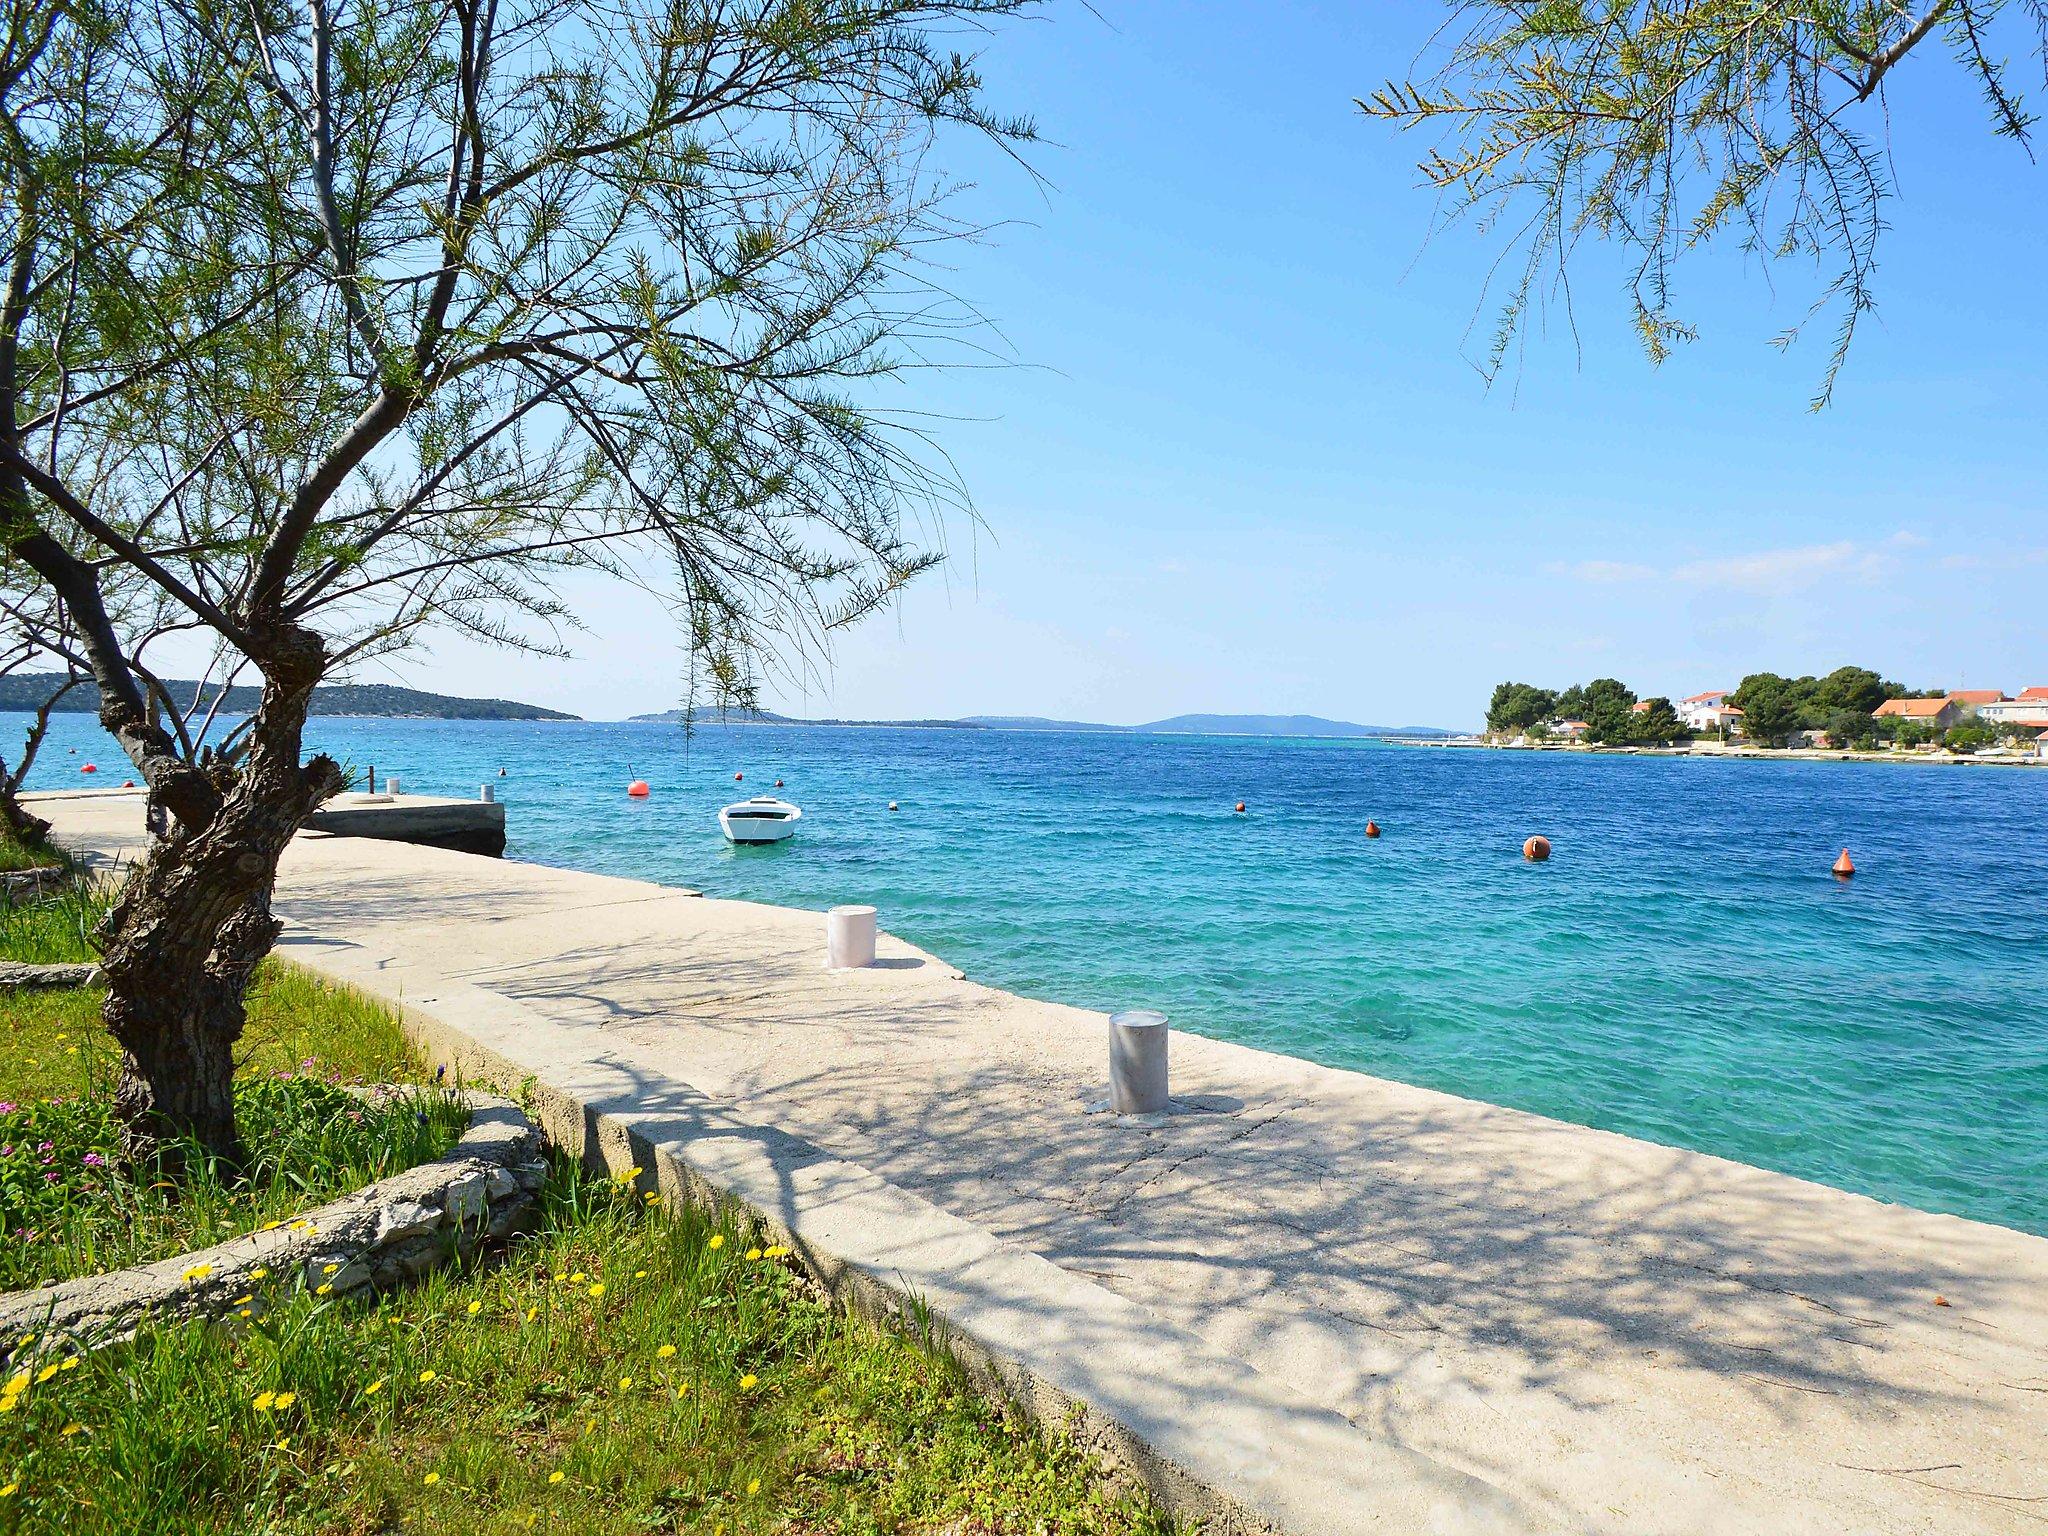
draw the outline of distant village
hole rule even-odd
[[[1617,679],[1604,678],[1556,692],[1521,683],[1502,683],[1492,692],[1483,739],[1491,745],[1531,747],[1572,745],[1646,748],[1703,743],[1757,750],[1889,751],[2048,758],[2048,686],[2029,686],[2012,695],[1998,689],[1910,691],[1864,668],[1846,667],[1822,677],[1790,678],[1770,673],[1751,674],[1735,689],[1710,689],[1675,702],[1662,696],[1640,697]]]

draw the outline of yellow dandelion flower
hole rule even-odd
[[[0,1498],[12,1497],[18,1492],[19,1484],[15,1482],[10,1482],[0,1487]]]
[[[477,1315],[481,1310],[482,1305],[480,1301],[476,1300],[472,1300],[468,1305],[467,1310],[468,1315],[473,1316]]]
[[[322,1273],[328,1275],[336,1273],[339,1269],[340,1265],[336,1263],[328,1263],[323,1268]]]
[[[634,1271],[634,1278],[639,1279],[646,1278],[649,1272],[644,1269]]]
[[[742,1390],[752,1390],[758,1383],[758,1376],[752,1373],[745,1373],[740,1379],[739,1384]]]
[[[723,1234],[714,1234],[708,1239],[707,1248],[712,1251],[716,1251],[724,1246],[725,1240]]]
[[[238,1310],[237,1316],[246,1319],[253,1318],[253,1309],[248,1307],[244,1307]]]
[[[761,1485],[759,1478],[748,1481],[747,1490],[748,1496],[753,1496],[759,1493]]]
[[[559,1271],[554,1274],[553,1278],[555,1282],[560,1283],[567,1281],[568,1277],[566,1271]]]
[[[763,1255],[761,1250],[757,1248],[750,1248],[745,1255],[746,1259],[750,1261],[756,1261],[761,1259]]]
[[[250,1272],[253,1280],[261,1280],[267,1278],[269,1272],[266,1267],[259,1266]]]
[[[601,1282],[591,1284],[588,1288],[588,1295],[593,1298],[600,1298],[605,1294],[606,1286]]]
[[[623,1186],[632,1184],[641,1176],[642,1170],[637,1167],[632,1167],[614,1176],[617,1183]]]
[[[436,1379],[437,1373],[431,1369],[425,1369],[420,1372],[418,1379],[421,1383],[430,1383]]]
[[[579,1270],[575,1272],[569,1277],[570,1283],[579,1285],[585,1282],[587,1277],[585,1272]]]
[[[289,1409],[296,1400],[296,1392],[287,1391],[278,1393],[274,1400],[274,1407],[280,1411]]]
[[[270,1231],[275,1230],[281,1227],[285,1224],[282,1218],[265,1224],[259,1231]]]
[[[550,1485],[560,1484],[564,1479],[565,1474],[559,1470],[551,1472],[547,1480]]]
[[[264,1391],[256,1396],[252,1401],[253,1407],[259,1412],[271,1412],[275,1403],[277,1394],[272,1391]]]
[[[74,1421],[64,1426],[60,1433],[63,1438],[75,1435],[83,1431],[84,1427],[82,1423]]]
[[[240,1306],[245,1306],[253,1301],[253,1293],[241,1296],[235,1299],[233,1305]]]
[[[525,1321],[530,1323],[534,1321],[537,1315],[538,1309],[537,1305],[528,1308],[524,1315]]]
[[[685,1397],[691,1389],[690,1383],[684,1382],[679,1384],[676,1388],[675,1394],[678,1399]]]
[[[9,1378],[0,1391],[10,1395],[17,1394],[27,1388],[30,1383],[30,1374],[26,1371],[19,1371]]]
[[[290,1446],[291,1441],[289,1436],[278,1439],[278,1441],[274,1442],[271,1448],[281,1452],[288,1451]]]
[[[37,1336],[33,1331],[22,1336],[19,1342],[24,1346],[33,1342]]]
[[[673,1357],[676,1352],[675,1346],[667,1343],[658,1348],[656,1352],[657,1358],[667,1359]]]
[[[45,1366],[35,1374],[35,1382],[39,1385],[49,1380],[57,1374],[59,1367],[53,1363]]]
[[[315,1295],[325,1296],[332,1293],[333,1287],[331,1283],[324,1282],[315,1289]]]
[[[67,1372],[78,1368],[80,1362],[78,1357],[72,1356],[65,1359],[61,1362],[59,1369]]]
[[[643,1196],[644,1201],[649,1204],[657,1203],[660,1198],[658,1191],[648,1191]]]
[[[385,1384],[386,1378],[379,1377],[368,1384],[364,1389],[364,1395],[371,1396],[381,1391]]]
[[[424,1477],[423,1482],[425,1486],[432,1486],[436,1484],[440,1481],[440,1474],[437,1472],[429,1472]]]
[[[10,1413],[15,1411],[19,1400],[17,1396],[7,1395],[0,1395],[0,1414]]]
[[[633,1379],[630,1375],[620,1378],[618,1385],[621,1391],[630,1389],[633,1383]]]
[[[190,1283],[204,1279],[211,1274],[213,1266],[209,1263],[203,1263],[184,1269],[182,1276],[183,1280]]]

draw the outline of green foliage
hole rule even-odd
[[[144,1169],[131,1173],[121,1166],[106,1060],[95,1060],[88,1036],[81,1052],[91,1082],[84,1096],[0,1104],[0,1231],[0,1289],[16,1289],[190,1251],[250,1230],[444,1153],[457,1139],[468,1115],[443,1095],[424,1093],[368,1103],[319,1078],[296,1075],[250,1077],[236,1085],[236,1113],[252,1162],[244,1175],[230,1177],[195,1148],[184,1180],[174,1189]]]
[[[27,843],[16,837],[4,823],[0,823],[0,872],[6,872],[56,866],[64,863],[64,856],[60,851],[43,842]]]
[[[1628,738],[1635,743],[1648,745],[1668,743],[1682,733],[1682,724],[1670,699],[1660,696],[1649,700],[1647,710],[1631,713]]]
[[[1633,739],[1631,712],[1637,696],[1621,682],[1612,678],[1597,678],[1580,688],[1579,717],[1587,721],[1589,741],[1610,744],[1627,743]]]
[[[1791,732],[1800,727],[1801,708],[1806,698],[1811,679],[1796,681],[1768,672],[1746,676],[1729,701],[1743,712],[1743,734],[1752,745],[1770,747],[1782,745]]]
[[[380,1298],[329,1300],[275,1279],[263,1288],[243,1329],[146,1325],[133,1342],[75,1357],[18,1349],[8,1369],[27,1376],[14,1411],[0,1415],[0,1479],[19,1485],[0,1522],[82,1536],[183,1528],[197,1509],[221,1536],[402,1529],[425,1536],[473,1536],[484,1531],[848,1532],[1027,1531],[1054,1536],[1164,1536],[1165,1523],[1145,1506],[1111,1493],[1070,1439],[1040,1433],[973,1390],[956,1364],[924,1344],[834,1309],[742,1222],[666,1212],[614,1184],[558,1167],[546,1191],[541,1229],[489,1263]]]
[[[111,891],[103,883],[88,880],[75,882],[44,898],[15,904],[0,898],[0,959],[33,964],[93,963],[100,957],[94,935],[111,902]]]
[[[1653,362],[1696,335],[1677,311],[1673,290],[1683,259],[1724,238],[1766,264],[1785,259],[1818,267],[1824,284],[1810,314],[1831,308],[1838,322],[1814,406],[1827,404],[1861,318],[1875,305],[1872,281],[1890,188],[1885,100],[1894,68],[1912,53],[1940,47],[1985,97],[1992,133],[2029,145],[2034,120],[2006,75],[2014,57],[2038,73],[2048,61],[2048,39],[2037,0],[1927,0],[1917,5],[1835,0],[1795,8],[1761,0],[1623,0],[1532,4],[1519,0],[1454,0],[1436,73],[1387,85],[1358,104],[1368,116],[1403,127],[1434,126],[1443,135],[1420,164],[1448,217],[1469,217],[1491,235],[1508,230],[1507,288],[1487,365],[1496,371],[1587,233],[1621,246],[1633,327]]]
[[[1486,723],[1489,732],[1510,733],[1526,729],[1552,717],[1557,707],[1557,694],[1523,683],[1503,682],[1494,688],[1487,712]]]
[[[1973,752],[1994,744],[1998,733],[1988,726],[1974,723],[1964,723],[1950,728],[1942,738],[1944,747],[1956,752]]]

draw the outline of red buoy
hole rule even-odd
[[[784,787],[784,781],[779,778],[774,782],[774,787],[781,788],[779,787]]]
[[[733,776],[735,781],[741,781],[743,778],[743,773],[739,772],[735,772]]]
[[[1364,830],[1364,835],[1368,838],[1378,838],[1380,835],[1380,830],[1375,821],[1368,820]]]
[[[95,773],[99,770],[93,762],[87,762],[81,766],[80,772],[88,774]]]
[[[1846,879],[1853,877],[1856,871],[1848,851],[1845,847],[1832,867],[1832,872],[1837,878]]]
[[[636,779],[629,784],[627,791],[628,797],[639,798],[647,798],[650,793],[650,787],[647,781]]]
[[[1551,846],[1547,838],[1537,835],[1527,839],[1523,846],[1524,858],[1533,862],[1545,861],[1550,857]]]
[[[1235,803],[1234,811],[1238,814],[1243,814],[1247,811],[1246,802],[1241,800]]]
[[[123,781],[121,787],[126,788],[132,788],[136,786],[132,779]]]

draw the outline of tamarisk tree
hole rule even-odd
[[[1452,0],[1435,71],[1390,83],[1357,105],[1372,119],[1442,133],[1419,167],[1449,218],[1470,217],[1505,247],[1505,294],[1486,366],[1494,373],[1521,331],[1533,301],[1565,277],[1585,236],[1611,241],[1628,253],[1628,301],[1642,346],[1658,362],[1696,333],[1674,307],[1675,272],[1685,256],[1726,237],[1765,263],[1791,258],[1814,264],[1822,284],[1808,317],[1832,311],[1837,323],[1814,406],[1827,404],[1861,318],[1873,308],[1876,253],[1892,188],[1888,172],[1889,96],[1945,59],[1977,87],[1992,133],[2029,152],[2035,120],[2015,79],[2048,70],[2048,4],[2041,0],[1665,0]],[[1774,338],[1782,346],[1797,338],[1798,325]]]
[[[106,1024],[122,1050],[116,1102],[133,1153],[176,1157],[176,1137],[237,1159],[230,1081],[248,975],[276,938],[271,889],[285,844],[343,779],[335,761],[301,750],[310,693],[331,668],[402,645],[432,625],[515,646],[554,648],[565,624],[564,573],[668,573],[691,646],[716,681],[743,685],[755,659],[868,615],[935,558],[930,545],[959,493],[920,431],[882,408],[883,379],[970,320],[921,272],[930,246],[965,234],[928,159],[952,128],[1011,149],[1030,128],[986,111],[970,45],[1027,0],[50,0],[0,0],[0,205],[7,241],[0,337],[0,529],[6,553],[56,600],[160,828],[103,928]],[[197,743],[163,723],[107,594],[130,577],[261,690],[259,707],[219,743]]]

